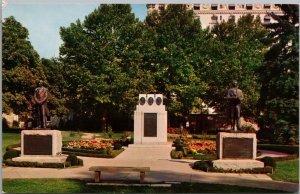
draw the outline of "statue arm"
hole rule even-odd
[[[37,104],[41,104],[41,101],[39,101],[36,95],[37,93],[37,91],[35,91],[34,96],[34,100]]]
[[[48,91],[49,90],[45,89],[45,93],[44,97],[41,101],[42,104],[46,102],[48,98]]]

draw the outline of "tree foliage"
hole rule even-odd
[[[267,32],[261,23],[259,17],[255,18],[251,14],[240,17],[236,23],[232,18],[226,22],[219,23],[214,26],[211,31],[212,38],[207,48],[209,59],[205,61],[204,66],[199,73],[204,77],[209,86],[209,89],[205,98],[209,102],[210,106],[214,106],[220,111],[225,110],[226,104],[224,100],[227,91],[231,86],[233,80],[237,80],[239,84],[239,88],[244,92],[244,99],[242,103],[242,115],[247,117],[253,117],[256,113],[256,104],[259,98],[260,84],[256,72],[258,68],[262,66],[264,53],[267,47],[266,40]]]
[[[70,107],[76,111],[78,115],[87,118],[92,118],[97,117],[100,121],[101,115],[107,115],[111,117],[120,113],[125,113],[127,117],[131,115],[136,104],[138,94],[150,92],[152,85],[152,79],[150,73],[140,67],[144,65],[145,58],[152,44],[147,41],[148,35],[143,26],[143,23],[137,20],[131,10],[130,5],[121,4],[117,5],[105,5],[103,4],[86,17],[83,22],[77,21],[66,28],[61,28],[61,36],[63,41],[63,45],[60,49],[60,59],[64,65],[65,73],[65,79],[67,83],[67,96]]]
[[[2,60],[3,64],[2,69],[3,82],[3,86],[2,90],[3,94],[3,112],[8,113],[14,112],[14,113],[23,115],[27,113],[31,108],[31,100],[34,90],[36,86],[36,81],[40,79],[45,81],[45,77],[40,61],[39,56],[33,47],[28,39],[29,34],[27,29],[20,24],[15,18],[11,16],[5,19],[3,23],[3,56]]]
[[[195,18],[193,12],[186,9],[186,5],[168,5],[167,9],[156,12],[154,12],[146,17],[146,26],[152,35],[152,41],[154,42],[155,50],[151,53],[150,64],[144,68],[152,72],[155,80],[155,90],[159,93],[165,94],[166,100],[165,100],[169,113],[186,116],[193,106],[199,106],[198,97],[203,95],[206,92],[207,86],[206,84],[197,73],[197,69],[201,66],[205,56],[203,54],[204,47],[200,43],[204,43],[207,36],[207,31],[203,31],[199,20]]]
[[[261,112],[260,123],[262,130],[262,135],[264,131],[268,136],[272,137],[273,142],[282,143],[294,143],[298,140],[299,116],[299,5],[278,5],[284,13],[283,15],[276,15],[273,13],[270,14],[273,19],[278,22],[266,26],[270,31],[269,35],[272,40],[272,46],[265,55],[265,61],[264,66],[260,69],[262,88],[260,94],[261,96],[259,106]]]

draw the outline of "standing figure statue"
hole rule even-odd
[[[238,88],[238,84],[236,80],[232,81],[233,87],[228,90],[227,94],[228,95],[224,98],[229,100],[230,111],[231,121],[231,126],[233,130],[240,130],[240,116],[241,106],[241,102],[243,99],[243,94],[241,90],[239,89]]]
[[[43,87],[43,83],[41,80],[38,82],[38,86],[35,90],[34,95],[34,100],[36,108],[36,112],[38,117],[38,128],[46,128],[47,119],[48,113],[47,103],[48,97],[48,92],[47,88]]]

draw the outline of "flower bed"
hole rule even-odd
[[[205,140],[199,140],[195,141],[193,140],[191,141],[186,143],[187,147],[187,150],[195,154],[199,153],[203,153],[208,154],[215,153],[216,151],[216,143],[215,141]]]
[[[207,140],[194,140],[180,139],[176,139],[174,142],[174,146],[176,149],[171,151],[171,157],[175,159],[182,159],[180,158],[189,159],[196,159],[203,160],[212,159],[212,160],[217,158],[216,153],[216,143],[215,141]]]
[[[125,149],[114,150],[113,148],[113,144],[114,144],[118,141],[108,140],[92,140],[88,141],[72,141],[64,143],[64,145],[62,149],[62,153],[65,154],[73,154],[77,156],[95,157],[100,158],[114,158],[119,154]]]
[[[72,141],[67,143],[65,147],[71,149],[87,149],[94,150],[105,149],[109,147],[112,147],[113,141],[111,140],[92,140],[88,141]]]

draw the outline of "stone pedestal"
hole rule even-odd
[[[134,144],[167,144],[167,112],[165,109],[165,105],[163,105],[163,94],[139,94],[139,102],[136,107],[136,111],[134,111]]]
[[[218,160],[213,161],[214,167],[226,169],[249,169],[261,167],[264,167],[264,163],[256,160],[257,144],[256,134],[252,133],[228,133],[222,132],[218,133],[217,140],[217,150]]]
[[[62,148],[62,139],[61,132],[57,130],[23,130],[21,134],[21,156],[16,158],[13,158],[13,161],[18,161],[39,162],[43,163],[47,162],[51,163],[56,162],[61,163],[59,162],[64,162],[66,158],[65,156],[61,156]]]

